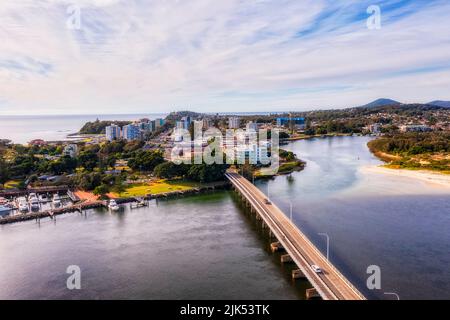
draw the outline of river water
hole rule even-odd
[[[0,227],[0,298],[13,299],[86,298],[91,299],[299,299],[303,298],[307,283],[291,281],[288,267],[281,266],[277,255],[273,255],[268,251],[269,241],[242,207],[237,197],[230,190],[217,193],[150,203],[150,207],[133,210],[126,209],[123,213],[110,213],[106,210],[90,210],[84,215],[74,213],[57,217],[56,223],[43,219],[40,225],[32,221]],[[368,151],[366,145],[368,137],[342,137],[299,141],[286,146],[308,162],[306,169],[289,177],[282,176],[268,182],[261,181],[256,184],[289,215],[290,200],[293,208],[292,219],[325,254],[326,250],[326,239],[317,233],[327,233],[330,238],[330,260],[370,298],[389,299],[395,297],[383,293],[396,293],[403,299],[434,299],[450,298],[450,193],[447,189],[409,178],[364,172],[364,166],[380,164]],[[381,290],[370,291],[366,287],[366,270],[369,265],[378,265],[381,270]],[[66,285],[66,267],[77,264],[81,270],[81,290],[67,290]]]

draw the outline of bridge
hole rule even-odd
[[[275,204],[271,203],[261,191],[246,179],[237,173],[229,171],[225,174],[235,189],[258,215],[263,222],[263,224],[269,228],[271,233],[278,241],[275,247],[280,246],[286,250],[287,255],[282,256],[282,260],[294,262],[300,270],[295,270],[295,278],[300,277],[306,277],[320,297],[325,300],[365,300],[366,298],[332,265],[318,249],[286,216]],[[317,272],[313,270],[312,265],[319,266],[322,272]]]

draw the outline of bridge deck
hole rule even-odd
[[[228,172],[226,175],[235,188],[241,193],[258,213],[303,273],[324,300],[365,300],[365,297],[333,266],[315,246],[286,216],[274,203],[268,204],[265,201],[266,197],[261,191],[242,176],[234,172]],[[322,269],[323,273],[316,273],[311,269],[311,265],[318,265]]]

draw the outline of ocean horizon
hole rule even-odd
[[[167,114],[157,113],[140,113],[136,114],[90,114],[68,115],[14,115],[0,116],[0,139],[8,139],[15,143],[24,144],[35,139],[42,139],[48,141],[68,140],[67,136],[78,132],[85,123],[91,121],[97,120],[95,119],[116,121],[120,120],[129,121],[137,120],[144,117],[152,119],[168,116]]]
[[[67,136],[78,132],[87,121],[103,120],[120,121],[118,120],[131,121],[143,118],[155,119],[160,117],[164,118],[170,113],[128,113],[126,114],[61,114],[29,115],[0,115],[0,139],[8,139],[15,143],[25,144],[34,139],[42,139],[48,141],[61,141],[68,140]],[[282,114],[286,112],[205,112],[201,114],[214,115],[214,114],[225,115],[250,116],[253,115],[267,115]]]

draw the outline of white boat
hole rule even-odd
[[[39,200],[36,195],[37,194],[32,193],[31,195],[30,193],[29,199],[30,207],[32,211],[38,211],[40,208]]]
[[[61,199],[59,196],[59,194],[55,194],[53,197],[53,198],[52,202],[54,207],[57,208],[61,207],[62,204]]]
[[[0,205],[0,217],[2,217],[10,214],[11,210],[11,208],[4,206]]]
[[[23,213],[27,213],[29,210],[29,208],[28,203],[24,197],[21,197],[17,199],[18,203],[18,206],[19,212]]]
[[[116,203],[117,202],[113,199],[109,201],[108,208],[113,211],[118,211],[120,208],[120,206]]]
[[[132,203],[130,204],[130,208],[133,209],[144,207],[145,207],[149,204],[142,198],[136,198],[136,203]]]
[[[8,204],[9,202],[6,198],[2,197],[0,197],[0,206]]]

